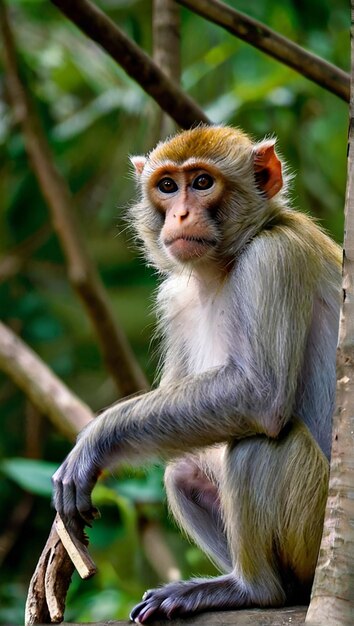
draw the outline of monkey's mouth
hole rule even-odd
[[[196,260],[204,256],[209,250],[217,245],[216,239],[207,238],[183,235],[179,235],[168,238],[163,242],[170,254],[178,260],[183,261]]]

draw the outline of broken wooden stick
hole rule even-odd
[[[88,552],[87,545],[87,539],[85,539],[85,543],[80,539],[67,527],[65,525],[59,514],[57,514],[54,522],[56,530],[72,562],[82,579],[88,579],[96,573],[97,569],[95,564]]]
[[[67,593],[75,567],[82,578],[88,578],[96,572],[96,567],[87,550],[88,539],[84,531],[84,525],[77,522],[72,527],[65,526],[58,514],[52,526],[48,539],[31,580],[28,593],[25,612],[25,626],[32,626],[42,624],[59,623],[63,621]]]

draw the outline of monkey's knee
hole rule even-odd
[[[168,465],[165,472],[165,486],[169,502],[171,505],[176,499],[184,498],[205,509],[210,510],[216,506],[219,507],[219,500],[218,487],[212,481],[202,468],[197,457],[187,456],[179,460]]]

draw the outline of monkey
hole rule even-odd
[[[130,208],[130,218],[150,264],[157,269],[161,278],[157,298],[158,322],[162,339],[161,383],[153,390],[111,406],[82,431],[75,446],[53,477],[55,509],[67,520],[80,516],[88,523],[96,514],[90,495],[102,468],[159,457],[167,461],[165,484],[169,507],[177,523],[220,569],[220,576],[173,582],[147,592],[131,614],[131,620],[141,624],[211,610],[280,606],[309,597],[321,538],[327,492],[336,378],[335,361],[340,306],[341,250],[309,216],[292,208],[287,191],[289,175],[276,151],[274,138],[256,142],[239,128],[203,124],[162,141],[146,156],[131,157],[140,197]]]

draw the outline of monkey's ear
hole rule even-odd
[[[146,161],[147,160],[145,156],[131,156],[130,159],[131,162],[134,167],[135,174],[136,178],[140,177],[143,171]]]
[[[254,169],[257,186],[264,192],[268,199],[271,199],[274,195],[280,191],[283,185],[282,168],[281,162],[275,152],[275,140],[266,140],[256,145],[254,149]]]

